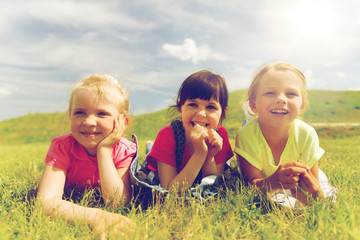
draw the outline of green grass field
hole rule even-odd
[[[203,203],[195,199],[188,202],[176,200],[174,195],[168,195],[163,204],[157,204],[144,211],[132,205],[128,208],[108,209],[106,210],[122,213],[138,224],[134,233],[123,238],[128,239],[360,239],[360,174],[359,158],[360,154],[360,127],[317,127],[320,138],[320,145],[327,151],[320,161],[319,166],[328,176],[331,182],[338,190],[337,201],[333,204],[323,201],[299,212],[287,209],[257,207],[258,196],[255,190],[240,184],[236,191],[227,191],[226,196]],[[0,122],[0,239],[97,239],[96,234],[90,231],[88,227],[81,223],[71,225],[60,219],[50,219],[35,201],[35,196],[40,179],[45,157],[51,138],[67,132],[67,123],[60,121],[62,113],[52,114],[31,114],[18,118]],[[310,100],[316,102],[304,115],[304,119],[309,122],[359,122],[360,116],[359,104],[360,92],[334,92],[314,91],[309,94]],[[168,123],[166,109],[158,112],[134,117],[132,125],[127,134],[135,132],[140,140],[140,157],[144,158],[145,141],[154,139],[158,130]],[[235,130],[243,119],[240,103],[242,90],[230,94],[229,113],[225,125],[229,130],[232,146],[234,142]],[[85,194],[78,204],[86,206],[94,204],[91,194]],[[335,107],[328,109],[327,105]],[[99,207],[106,209],[105,205]]]
[[[338,190],[338,198],[336,204],[319,203],[301,212],[295,212],[285,209],[273,209],[264,214],[264,209],[255,207],[254,200],[256,192],[252,189],[241,186],[238,191],[228,191],[226,197],[203,203],[194,199],[187,203],[175,201],[174,196],[169,196],[162,205],[158,204],[144,212],[133,207],[129,209],[114,209],[110,211],[123,213],[137,223],[137,228],[134,234],[126,238],[131,239],[360,239],[360,195],[359,191],[360,175],[360,167],[358,163],[360,150],[360,136],[344,137],[337,138],[321,137],[321,145],[327,151],[320,163],[320,168],[326,172],[332,183]],[[0,145],[0,239],[95,239],[96,235],[83,224],[70,225],[59,219],[54,220],[47,217],[39,206],[35,204],[34,198],[38,185],[45,155],[48,147],[47,143],[16,144]],[[86,195],[79,204],[86,205],[91,204],[91,197]]]

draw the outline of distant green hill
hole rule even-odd
[[[6,120],[0,122],[0,144],[11,143],[49,142],[52,138],[69,132],[68,122],[64,118],[64,113],[48,113],[44,114],[37,113],[30,114],[17,118]],[[360,122],[360,91],[332,91],[310,90],[309,95],[310,106],[303,115],[302,117],[306,122],[311,123],[319,122],[323,123],[342,122],[348,123],[353,122]],[[167,109],[164,109],[156,112],[133,116],[130,127],[126,133],[135,133],[139,139],[148,140],[153,140],[161,128],[169,124],[170,120]],[[230,137],[234,138],[236,130],[245,118],[242,108],[242,101],[245,90],[239,90],[230,93],[229,102],[229,107],[226,119],[223,125],[228,129]]]

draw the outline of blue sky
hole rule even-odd
[[[341,90],[360,90],[360,1],[354,0],[341,1],[329,0],[258,0],[254,1],[236,0],[215,1],[211,0],[173,0],[101,1],[14,0],[0,2],[0,121],[32,113],[43,112],[64,112],[67,108],[68,96],[75,82],[93,73],[108,73],[113,75],[130,91],[131,111],[135,115],[165,108],[174,101],[178,89],[182,81],[193,72],[203,69],[212,70],[224,76],[230,91],[247,88],[254,72],[261,64],[274,60],[286,61],[299,67],[308,78],[308,89]]]

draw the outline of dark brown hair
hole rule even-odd
[[[209,100],[213,98],[218,101],[221,106],[222,110],[220,121],[221,123],[225,118],[225,112],[227,108],[228,104],[228,92],[227,87],[225,81],[223,77],[210,71],[206,70],[202,70],[194,73],[187,77],[181,85],[177,96],[176,105],[170,107],[180,110],[182,105],[184,104],[187,99],[194,99],[199,98],[203,100]]]

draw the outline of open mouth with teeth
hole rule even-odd
[[[273,109],[275,110],[270,110],[270,112],[274,114],[285,115],[289,113],[287,110],[281,109]]]
[[[197,124],[203,127],[208,127],[209,125],[209,123],[203,123],[195,122],[191,121],[192,126],[196,126],[194,125]]]

